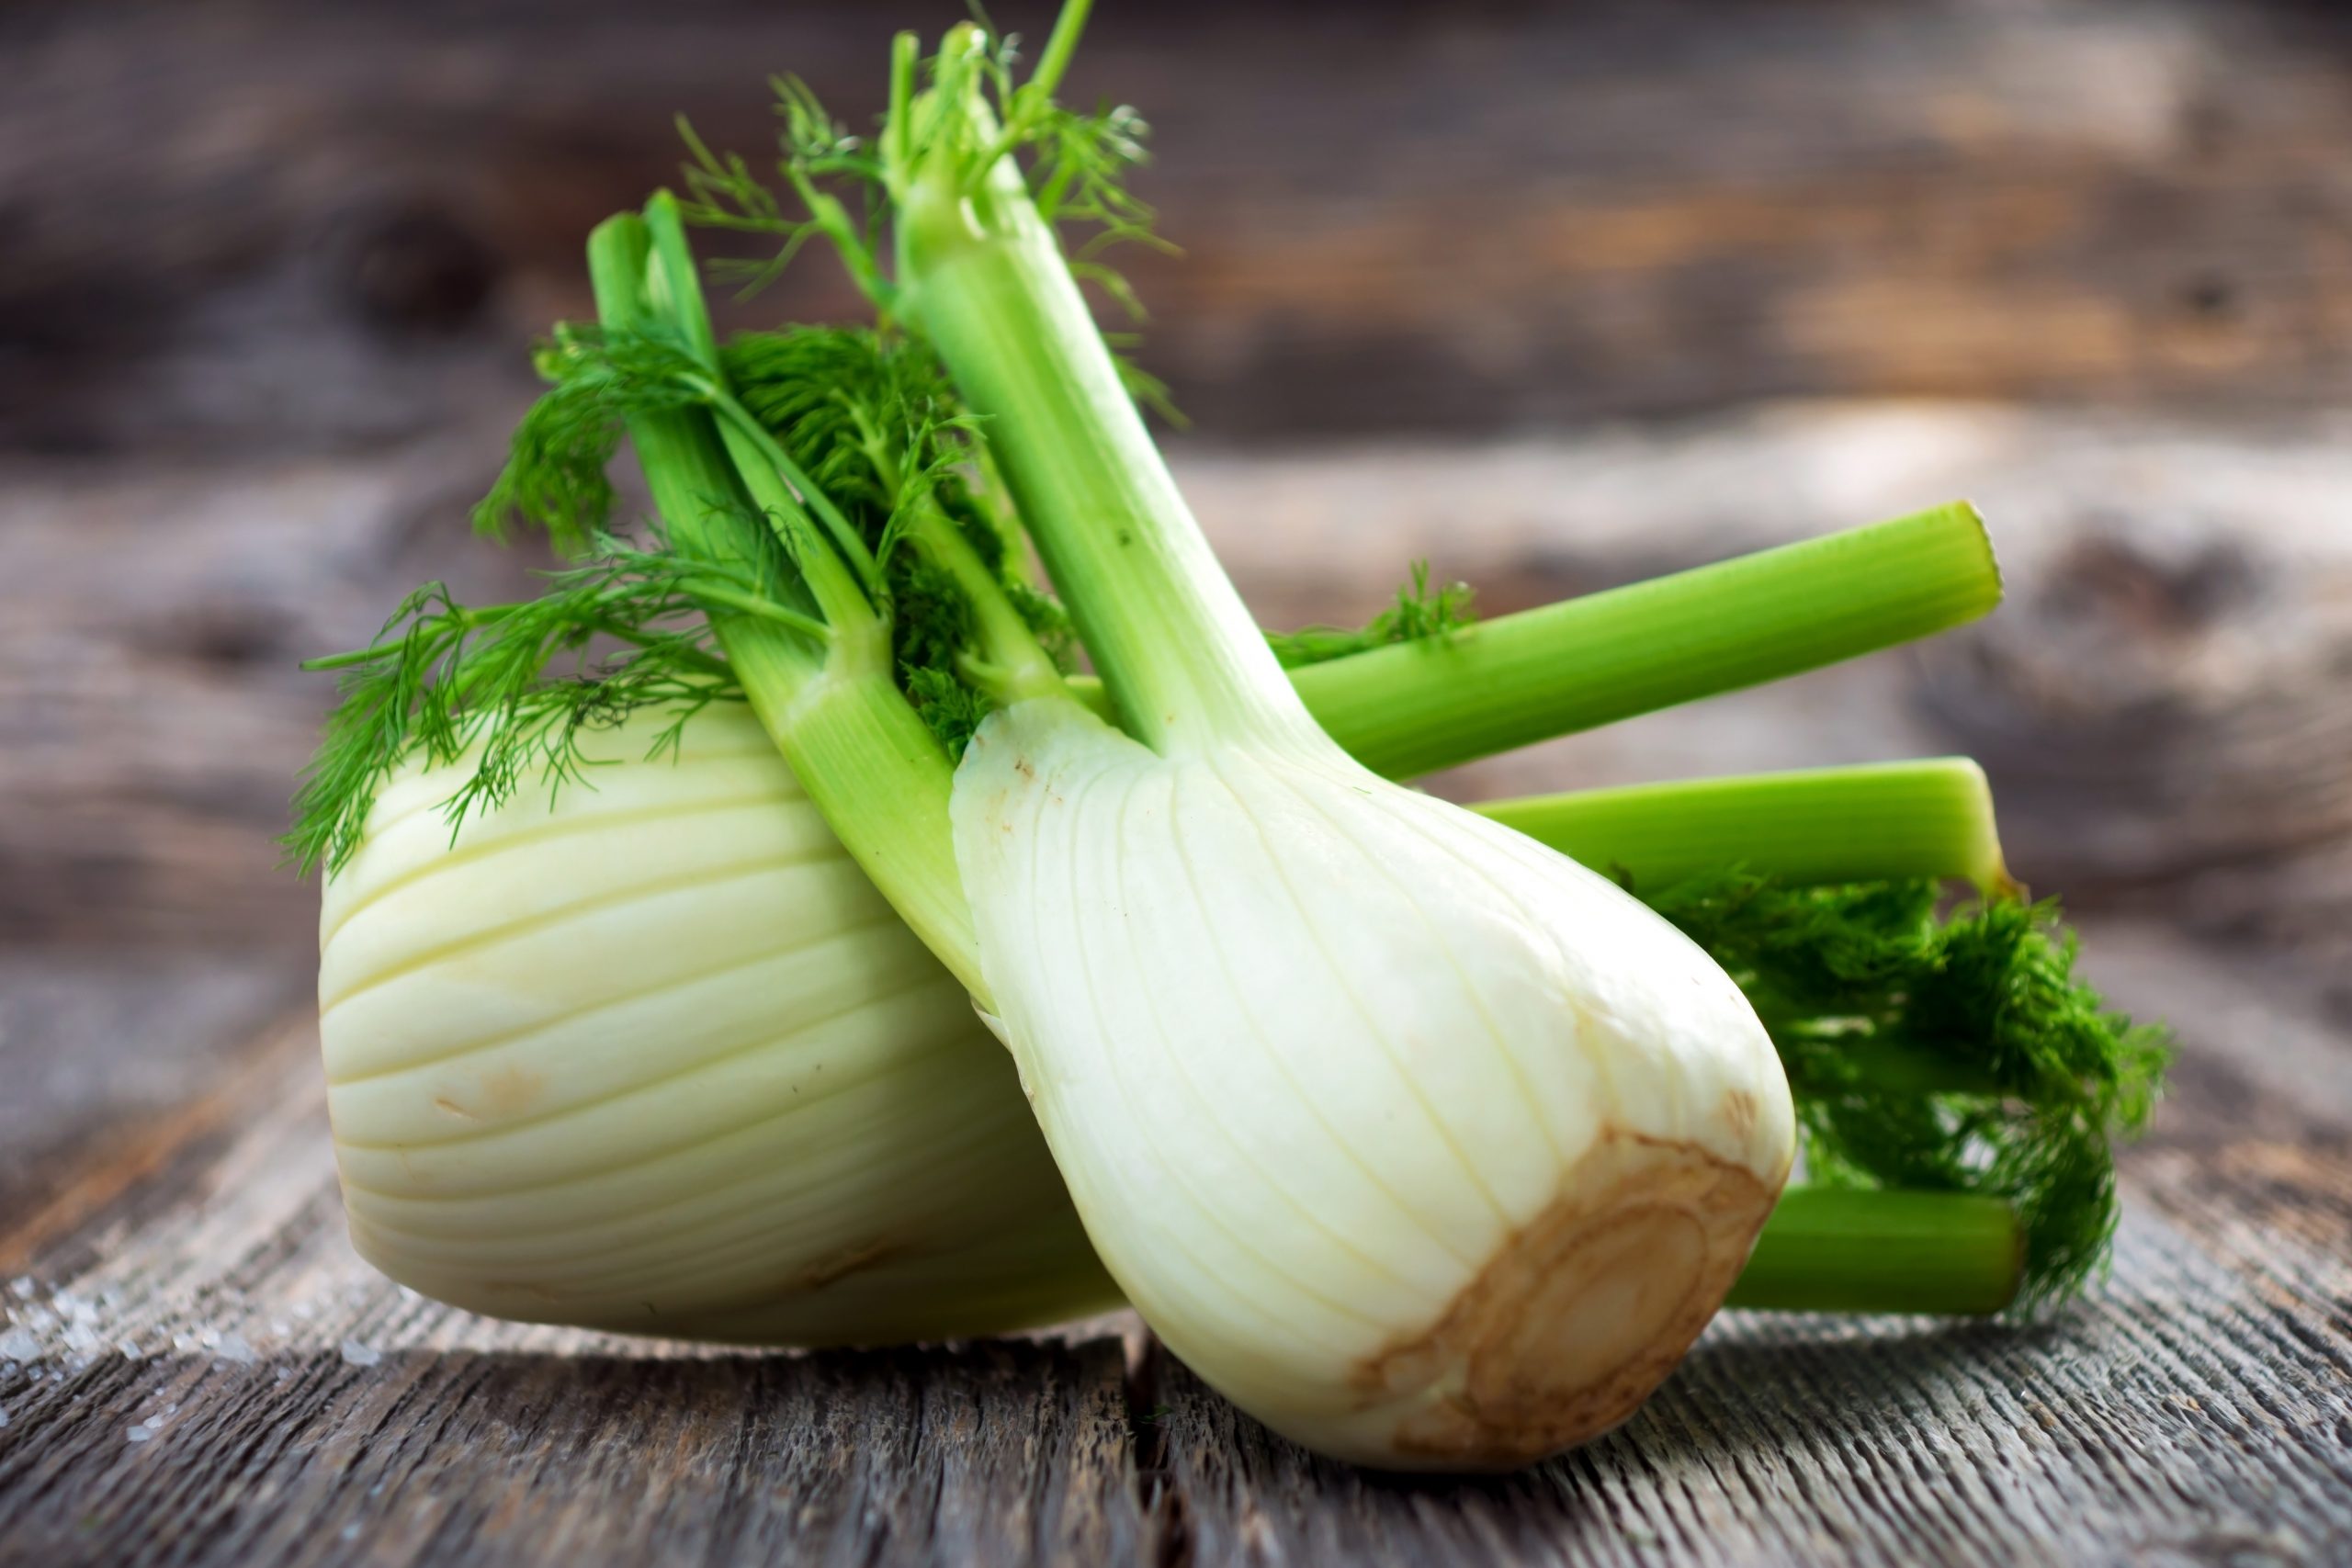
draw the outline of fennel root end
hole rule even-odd
[[[1368,1407],[1398,1403],[1405,1408],[1392,1440],[1396,1456],[1440,1470],[1514,1469],[1602,1434],[1632,1415],[1682,1358],[1736,1280],[1778,1194],[1751,1170],[1692,1145],[1611,1130],[1575,1167],[1560,1198],[1510,1236],[1429,1330],[1363,1362],[1356,1377]]]

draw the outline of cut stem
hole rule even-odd
[[[1725,1305],[1790,1311],[1989,1315],[2016,1302],[2025,1265],[2024,1232],[2012,1207],[2000,1200],[1969,1194],[1798,1186],[1786,1192],[1768,1221],[1747,1266],[1728,1294]]]
[[[1627,874],[1636,890],[1735,866],[1791,884],[1814,885],[1918,879],[1966,879],[1988,896],[2015,890],[2002,860],[1988,784],[1980,766],[1966,758],[1944,758],[1591,790],[1485,803],[1472,808],[1599,870]]]
[[[1713,694],[1756,685],[1947,629],[1985,614],[2000,600],[2000,578],[1982,520],[1973,506],[1956,502],[1911,516],[1809,540],[1476,624],[1446,637],[1398,644],[1295,671],[1299,690],[1318,723],[1368,765],[1391,777],[1408,777]]]
[[[1292,683],[1328,735],[1374,772],[1400,779],[1463,764],[1490,754],[1883,649],[1981,615],[1998,603],[1999,579],[1973,510],[1959,504],[1506,615],[1438,638],[1377,648],[1290,670]],[[1091,676],[1068,678],[1079,699],[1109,718],[1111,703]],[[1741,608],[1742,581],[1770,595],[1773,613],[1753,615]],[[1693,657],[1690,626],[1710,627],[1705,657]],[[1792,620],[1809,619],[1811,635],[1799,637]],[[1792,607],[1828,604],[1825,615]]]

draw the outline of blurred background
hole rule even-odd
[[[2134,1006],[2226,1037],[2247,1021],[2335,1072],[2352,1010],[2352,12],[2238,0],[1758,0],[1564,6],[1107,2],[1071,85],[1135,102],[1153,123],[1158,159],[1137,184],[1184,254],[1125,258],[1151,315],[1141,353],[1193,421],[1169,446],[1194,504],[1267,623],[1361,619],[1424,557],[1498,612],[1968,495],[1992,517],[2012,596],[1992,621],[1928,647],[1568,740],[1438,782],[1474,794],[1961,750],[1993,774],[2014,867],[2040,891],[2063,891],[2094,934],[2094,969]],[[797,71],[853,126],[876,112],[889,28],[955,21],[956,6],[745,3],[19,4],[0,23],[0,1205],[56,1191],[141,1114],[185,1101],[309,984],[316,893],[280,867],[273,838],[330,692],[295,660],[359,642],[422,577],[494,592],[539,561],[469,541],[462,523],[527,399],[532,338],[587,306],[579,251],[588,226],[675,174],[679,109],[718,147],[771,147],[766,73]],[[854,310],[844,281],[814,253],[737,320],[821,319]],[[2224,1069],[2188,1064],[2185,1092],[2227,1093]],[[1047,6],[1007,2],[1000,24],[1040,32]]]

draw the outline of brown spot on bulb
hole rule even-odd
[[[1432,1325],[1361,1362],[1352,1379],[1367,1408],[1426,1389],[1430,1396],[1400,1421],[1392,1440],[1401,1461],[1453,1469],[1514,1469],[1605,1432],[1629,1416],[1668,1375],[1713,1314],[1747,1259],[1778,1192],[1750,1171],[1697,1147],[1611,1130],[1571,1170],[1557,1199],[1510,1236]]]
[[[480,1114],[486,1119],[503,1119],[520,1116],[534,1108],[544,1093],[548,1084],[545,1076],[518,1065],[507,1066],[487,1075],[481,1084]]]
[[[1758,1111],[1758,1103],[1752,1092],[1744,1089],[1735,1089],[1726,1092],[1723,1103],[1723,1116],[1736,1139],[1744,1141],[1749,1137],[1757,1124]]]
[[[800,1270],[794,1280],[794,1288],[798,1291],[819,1291],[852,1275],[877,1267],[898,1257],[904,1249],[897,1244],[887,1240],[877,1239],[845,1249],[829,1258],[821,1258]]]

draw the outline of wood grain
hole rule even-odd
[[[1071,85],[1078,102],[1108,94],[1149,112],[1159,158],[1140,182],[1185,257],[1131,261],[1154,315],[1148,358],[1206,432],[1260,440],[1408,430],[1483,433],[1799,395],[2012,398],[2292,410],[2352,394],[2352,172],[2338,153],[2352,138],[2352,25],[2339,7],[2196,0],[2091,6],[1774,2],[1268,8],[1216,4],[1103,6]],[[529,386],[522,349],[556,314],[582,309],[581,235],[676,172],[672,115],[687,110],[715,143],[758,154],[774,135],[761,85],[772,70],[801,73],[854,128],[878,109],[888,28],[952,23],[962,6],[751,4],[319,6],[267,4],[21,6],[0,20],[15,87],[1,102],[0,442],[70,450],[215,442],[312,449],[417,435],[492,411],[503,424]],[[850,308],[838,270],[812,261],[752,313],[760,320],[820,318]],[[1002,19],[1036,36],[1050,6],[1007,1]]]
[[[261,1025],[311,989],[308,964],[295,953],[155,953],[135,966],[112,954],[54,951],[0,953],[0,1275],[22,1265],[51,1238],[69,1232],[187,1139],[222,1079],[232,1077]]]

